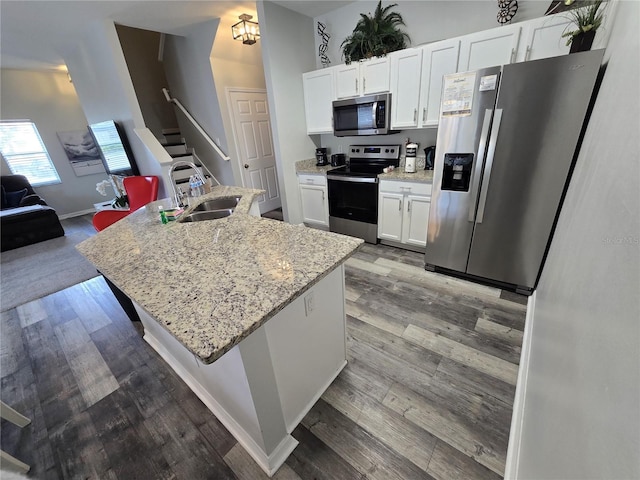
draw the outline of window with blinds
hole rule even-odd
[[[108,173],[117,173],[131,168],[128,156],[114,121],[106,121],[104,122],[89,125],[89,128],[95,140],[103,155],[106,165]]]
[[[60,178],[51,160],[34,123],[28,120],[21,120],[17,121],[0,121],[0,152],[12,173],[26,176],[32,186],[38,186],[61,183]]]

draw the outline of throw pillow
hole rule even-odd
[[[27,193],[27,189],[25,188],[15,192],[11,192],[5,191],[6,206],[9,208],[14,208],[19,207],[22,200]]]

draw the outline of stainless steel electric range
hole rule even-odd
[[[378,178],[385,167],[391,166],[399,167],[400,145],[351,145],[348,150],[348,165],[327,171],[329,211],[329,221],[330,231],[361,238],[370,243],[377,243]]]

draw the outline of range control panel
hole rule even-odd
[[[349,156],[352,158],[375,159],[388,159],[392,160],[399,159],[400,155],[400,145],[352,145],[348,147]]]

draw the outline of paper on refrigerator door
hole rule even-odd
[[[470,116],[473,102],[473,98],[476,73],[471,73],[467,73],[445,76],[444,81],[443,89],[442,112],[442,116]]]

